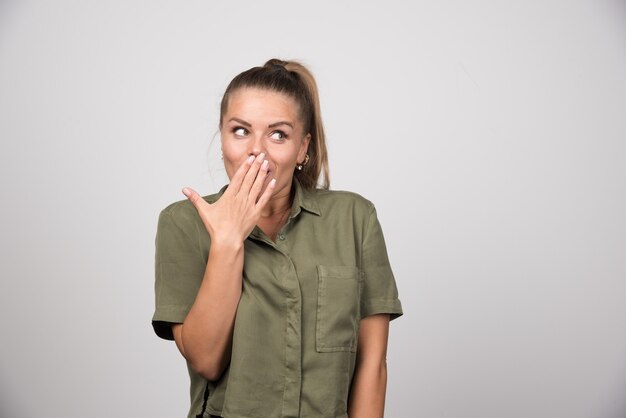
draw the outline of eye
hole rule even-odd
[[[270,134],[270,137],[274,140],[281,142],[285,140],[287,137],[287,136],[283,131],[277,130]]]
[[[247,129],[242,127],[236,127],[232,130],[235,136],[243,137],[248,135],[247,134],[249,133]]]

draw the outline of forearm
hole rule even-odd
[[[378,361],[362,362],[357,364],[350,394],[348,408],[348,414],[349,418],[379,418],[383,417],[386,391],[387,377],[387,369],[385,359]]]
[[[220,245],[216,243],[210,249],[204,277],[194,303],[181,327],[179,348],[194,370],[208,379],[215,380],[220,376],[229,361],[233,329],[236,312],[242,289],[242,276],[244,252],[243,245]]]

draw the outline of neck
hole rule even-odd
[[[285,187],[285,189],[281,190],[274,194],[268,203],[262,211],[261,216],[257,224],[266,235],[274,242],[278,233],[282,228],[288,217],[291,206],[291,187]]]
[[[279,191],[273,195],[261,213],[261,217],[271,217],[278,214],[282,214],[290,209],[291,205],[291,187],[289,186]]]

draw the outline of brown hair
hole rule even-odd
[[[323,180],[320,187],[328,189],[330,184],[327,151],[323,126],[321,117],[318,90],[315,80],[311,72],[299,62],[293,61],[284,61],[277,59],[270,59],[261,67],[254,67],[237,75],[227,87],[222,99],[220,109],[220,128],[227,109],[230,94],[241,88],[258,88],[281,93],[293,98],[299,105],[300,114],[305,130],[311,137],[308,149],[309,161],[301,170],[295,170],[294,174],[304,189],[316,188],[321,175],[323,174]]]

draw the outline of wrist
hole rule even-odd
[[[227,237],[213,238],[211,240],[211,251],[223,253],[237,253],[243,250],[244,244],[243,240],[235,239],[233,237],[225,236]]]

